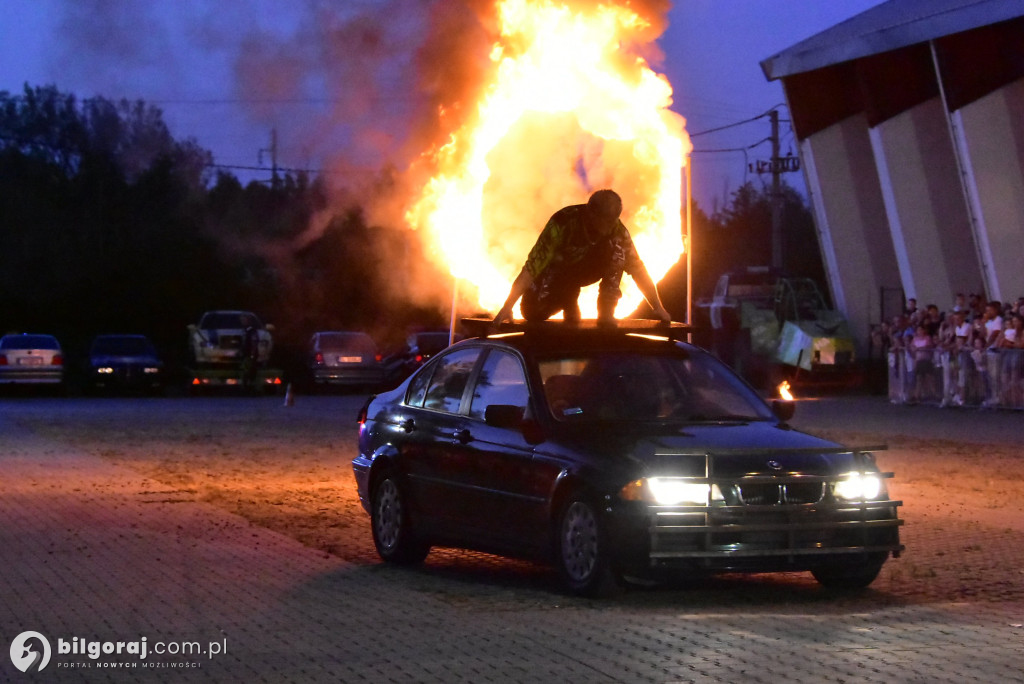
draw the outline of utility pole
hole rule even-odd
[[[782,166],[780,158],[779,119],[778,109],[774,109],[769,112],[771,127],[771,160],[770,164],[772,176],[771,195],[772,249],[772,268],[781,269],[783,265],[782,207],[781,186],[781,180]]]
[[[271,157],[272,172],[271,181],[271,186],[276,188],[279,183],[277,167],[277,133],[276,128],[272,128],[271,133],[271,142],[269,148],[261,148],[258,153],[258,164],[263,165],[263,152],[269,152]]]

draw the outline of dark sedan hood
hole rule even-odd
[[[151,356],[121,355],[99,355],[90,357],[90,363],[94,366],[112,366],[135,365],[158,366],[161,362],[156,358]]]
[[[836,453],[838,444],[767,421],[746,423],[694,424],[671,426],[635,426],[614,431],[577,432],[572,439],[577,449],[610,458],[623,457],[636,463],[646,475],[670,475],[703,477],[705,473],[705,453],[715,454],[714,472],[719,476],[734,476],[759,473],[770,474],[794,473],[813,474],[831,474],[848,469],[853,462],[849,453]]]

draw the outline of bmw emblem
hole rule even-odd
[[[769,460],[766,465],[772,470],[782,470],[782,464],[775,460]]]

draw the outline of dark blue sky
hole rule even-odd
[[[81,96],[144,99],[160,106],[176,137],[191,136],[214,153],[217,163],[238,167],[269,163],[270,128],[278,128],[278,164],[285,167],[319,168],[324,148],[344,149],[358,167],[394,151],[399,142],[386,135],[387,129],[407,128],[404,80],[411,65],[400,46],[413,43],[420,28],[421,0],[312,0],[300,4],[275,0],[180,0],[172,3],[140,0],[96,0],[74,3],[63,0],[3,0],[0,27],[0,90],[19,91],[23,84],[52,84]],[[878,4],[880,0],[679,0],[668,13],[668,28],[658,43],[666,59],[655,69],[667,75],[675,92],[675,109],[685,117],[690,134],[751,118],[783,102],[781,85],[764,80],[758,61],[809,36]],[[768,156],[768,145],[752,148],[747,158],[737,152],[694,155],[694,196],[708,211],[719,205],[741,182],[758,178],[745,173],[746,162]],[[348,48],[364,57],[350,61],[327,54],[315,35],[319,27],[339,27],[355,15],[387,4],[374,33],[353,31]],[[697,150],[744,147],[764,139],[770,131],[766,119],[693,140]],[[323,62],[347,61],[337,74],[324,75]],[[267,172],[236,170],[241,179],[265,177]],[[783,152],[796,145],[784,123]],[[802,180],[794,175],[792,183],[802,188]],[[371,33],[377,40],[361,44]],[[332,91],[325,99],[314,93]]]

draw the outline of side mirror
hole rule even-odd
[[[771,405],[773,412],[778,419],[784,422],[791,420],[795,414],[796,402],[778,399],[773,400]]]
[[[504,428],[518,428],[523,422],[524,409],[513,405],[508,405],[497,404],[487,406],[485,410],[485,423],[493,427]]]
[[[541,443],[545,439],[541,425],[532,419],[524,419],[524,409],[518,406],[497,404],[488,406],[485,410],[485,424],[495,427],[520,430],[525,440],[531,444]]]

